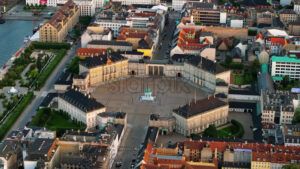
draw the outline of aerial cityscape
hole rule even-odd
[[[300,0],[0,0],[0,169],[300,169]]]

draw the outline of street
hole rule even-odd
[[[170,54],[171,46],[169,46],[170,42],[172,39],[174,31],[176,28],[176,21],[177,21],[179,17],[179,13],[177,12],[170,12],[169,15],[169,24],[166,25],[164,29],[164,30],[160,36],[160,38],[159,45],[160,43],[162,44],[161,47],[157,48],[153,55],[152,59],[157,60],[169,59],[169,54],[165,53],[169,51]],[[165,33],[165,38],[164,36]]]
[[[48,92],[54,91],[54,84],[58,78],[60,74],[61,74],[68,63],[74,58],[76,50],[80,47],[80,41],[78,41],[68,52],[67,54],[52,73],[46,82],[44,87],[39,91],[35,91],[35,98],[30,105],[28,105],[26,109],[23,112],[7,134],[13,130],[24,127],[28,121],[31,121],[31,116],[36,114],[36,112],[42,102],[44,97],[48,94]]]

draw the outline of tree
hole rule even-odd
[[[32,70],[30,73],[30,79],[32,80],[36,78],[38,76],[39,72],[36,70]]]
[[[285,75],[283,78],[283,79],[280,84],[281,84],[283,88],[285,88],[289,85],[290,81],[290,79],[288,75]]]
[[[194,23],[196,24],[194,25],[203,25],[203,22],[199,21]]]
[[[67,70],[71,71],[73,74],[78,74],[79,72],[79,62],[80,64],[79,59],[78,57],[75,57],[67,67]]]
[[[90,23],[92,19],[92,17],[90,16],[82,16],[79,18],[79,22],[82,26],[87,27]]]
[[[295,112],[294,119],[293,118],[293,123],[299,123],[300,121],[300,108],[297,108]]]
[[[218,137],[218,133],[216,128],[215,125],[209,125],[209,127],[208,128],[204,130],[203,135],[205,137]]]
[[[40,56],[39,55],[36,62],[36,66],[38,70],[38,72],[41,72],[43,66],[42,63],[42,57]]]
[[[114,52],[114,49],[113,49],[110,47],[106,49],[106,53],[110,53]]]
[[[233,56],[226,56],[225,62],[228,66],[231,62],[232,63],[233,58],[231,57]]]
[[[285,165],[281,168],[286,169],[300,169],[300,166],[294,163],[286,165]]]

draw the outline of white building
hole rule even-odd
[[[75,4],[79,6],[80,10],[80,16],[94,16],[95,13],[96,3],[100,4],[99,0],[73,0]],[[33,5],[46,4],[47,6],[56,7],[59,5],[62,5],[66,3],[68,1],[66,0],[51,0],[43,1],[43,3],[39,0],[26,0],[26,4],[31,5]]]
[[[109,124],[119,124],[124,125],[125,129],[127,125],[127,114],[123,112],[103,112],[105,113],[98,114],[97,119],[97,123],[100,129],[101,128],[102,128],[108,125]]]
[[[237,28],[243,28],[243,20],[241,19],[231,19],[230,23],[230,27]]]
[[[143,52],[133,51],[124,51],[126,52],[122,52],[121,55],[129,59],[127,60],[129,61],[138,61],[144,58],[144,54]]]
[[[69,114],[71,119],[86,124],[87,128],[97,127],[97,115],[101,113],[105,112],[106,109],[105,106],[95,100],[88,95],[83,94],[80,92],[73,89],[71,89],[58,97],[58,109],[62,110],[68,113]]]
[[[261,101],[262,123],[281,124],[291,124],[294,116],[294,108],[292,100],[292,96],[290,95],[289,91],[279,91],[273,92],[267,91],[263,91],[261,94]]]
[[[215,126],[219,126],[226,123],[228,118],[228,111],[229,107],[227,103],[222,101],[217,98],[208,96],[209,97],[199,100],[194,100],[185,105],[181,106],[178,108],[173,110],[172,115],[173,116],[175,117],[176,121],[176,126],[175,128],[176,132],[177,132],[186,136],[189,136],[194,133],[199,133],[204,131],[209,125],[214,124]]]
[[[29,5],[39,5],[40,3],[40,1],[38,0],[26,0],[26,4]]]
[[[282,80],[283,76],[287,75],[292,79],[300,79],[300,59],[299,59],[292,57],[285,56],[283,57],[272,56],[271,59],[271,75],[274,80]]]
[[[94,16],[95,14],[96,3],[95,0],[74,0],[74,3],[79,6],[80,12],[80,16]]]
[[[300,0],[294,0],[294,10],[296,13],[300,13]]]
[[[82,34],[81,39],[81,47],[83,48],[87,47],[87,44],[92,41],[95,40],[104,40],[111,41],[113,37],[113,34],[111,30],[109,29],[105,29],[104,27],[100,26],[91,26],[87,27],[86,31]]]
[[[137,0],[139,1],[133,0],[113,0],[116,2],[121,2],[123,6],[124,5],[140,4],[145,4],[154,5],[158,5],[160,4],[160,0]]]
[[[185,3],[186,3],[186,0],[172,0],[172,8],[175,10],[179,10],[180,11]]]
[[[108,28],[112,30],[113,32],[114,37],[117,37],[118,36],[118,32],[121,26],[127,26],[127,24],[126,20],[99,20],[94,23],[105,28]]]
[[[95,2],[96,8],[100,8],[103,7],[104,1],[106,0],[95,0]]]

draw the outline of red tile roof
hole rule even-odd
[[[270,38],[271,44],[271,46],[280,46],[283,47],[286,43],[287,45],[287,42],[285,38]]]
[[[151,12],[144,12],[142,13],[134,13],[134,16],[149,17],[150,16],[155,16],[158,14]]]
[[[106,49],[102,49],[90,48],[79,48],[76,52],[77,57],[79,55],[83,55],[87,56],[92,55],[100,55],[106,52]]]
[[[142,39],[147,35],[150,33],[150,29],[145,29],[129,28],[126,28],[122,29],[122,30],[118,38],[116,39],[119,40],[126,40],[128,38],[138,38]]]
[[[256,41],[258,39],[262,39],[263,41],[263,37],[261,33],[260,32],[257,36],[256,34]]]
[[[199,42],[199,38],[202,31],[205,31],[202,29],[203,30],[198,30],[186,28],[184,28],[180,31],[178,40],[177,45],[178,46],[184,50],[199,50],[204,47],[206,46],[206,44],[202,44]]]
[[[209,143],[211,151],[215,151],[217,148],[217,151],[222,151],[223,153],[226,149],[227,143],[225,142],[210,142],[210,145]]]

